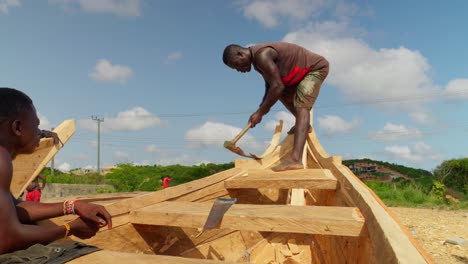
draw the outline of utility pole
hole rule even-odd
[[[51,175],[53,178],[54,174],[55,160],[55,155],[54,155],[51,161]],[[52,131],[55,129],[53,128],[50,130]]]
[[[91,119],[97,121],[98,127],[98,135],[97,152],[97,172],[100,176],[101,173],[100,168],[100,123],[103,122],[104,122],[104,118],[99,118],[96,116],[92,116]]]

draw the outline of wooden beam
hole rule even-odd
[[[322,189],[335,190],[337,185],[337,180],[331,173],[329,170],[319,169],[305,169],[303,170],[297,170],[278,172],[274,172],[270,170],[256,170],[248,171],[249,174],[236,177],[230,180],[225,181],[224,184],[225,188],[230,189],[261,188],[291,189],[292,188],[317,189]]]
[[[361,216],[358,209],[347,207],[300,206],[277,205],[261,205],[235,204],[225,213],[220,226],[221,229],[296,233],[317,234],[345,236],[359,236],[364,226],[364,220]],[[168,202],[164,202],[159,204],[134,211],[130,213],[130,222],[136,224],[171,226],[199,228],[203,227],[210,211],[212,206],[212,203]]]
[[[188,194],[195,193],[197,197],[201,191],[202,193],[208,187],[216,184],[234,176],[240,175],[244,170],[234,168],[222,172],[183,184],[168,188],[148,194],[120,201],[106,206],[106,208],[112,216],[128,213],[131,211],[162,202],[170,199],[174,199],[179,197],[186,196],[184,199],[189,199]],[[219,187],[212,191],[213,193],[218,191],[219,188],[225,189],[220,184]],[[208,195],[206,192],[204,196]]]
[[[53,139],[49,138],[45,138],[40,141],[39,145],[33,153],[29,154],[19,154],[13,161],[13,175],[10,190],[15,197],[18,198],[28,185],[42,170],[52,158],[56,155],[59,150],[63,147],[61,143],[55,144],[53,143]],[[75,132],[75,124],[74,120],[66,120],[53,130],[64,144],[65,144]]]
[[[170,256],[160,255],[139,254],[131,253],[125,253],[110,251],[102,250],[78,258],[66,263],[73,264],[90,264],[113,263],[154,263],[177,264],[226,264],[233,263],[235,262],[230,262],[214,260],[196,259],[187,258]]]

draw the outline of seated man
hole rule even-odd
[[[112,229],[111,216],[103,206],[88,203],[74,200],[61,203],[44,203],[20,202],[15,199],[10,191],[10,186],[13,172],[12,161],[17,154],[25,154],[32,153],[38,145],[40,137],[39,128],[39,121],[32,101],[25,93],[9,88],[0,88],[0,254],[3,254],[24,249],[36,244],[46,245],[56,240],[72,235],[84,239],[94,236],[101,227],[107,226]],[[33,224],[37,221],[60,216],[66,214],[77,214],[79,218],[61,226],[40,226]]]

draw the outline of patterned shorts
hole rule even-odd
[[[297,108],[312,108],[318,96],[322,82],[323,82],[320,73],[317,71],[307,73],[304,77],[296,86],[292,87],[286,87],[281,97],[281,101],[286,104],[292,105]]]

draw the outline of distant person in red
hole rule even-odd
[[[169,187],[169,183],[171,179],[169,176],[164,176],[166,177],[162,177],[161,179],[163,186],[163,188],[167,188]]]
[[[45,188],[46,184],[46,177],[42,176],[43,175],[38,175],[28,186],[27,188],[26,201],[36,202],[40,202],[42,191]],[[42,182],[42,186],[39,186],[39,180],[40,178]]]

